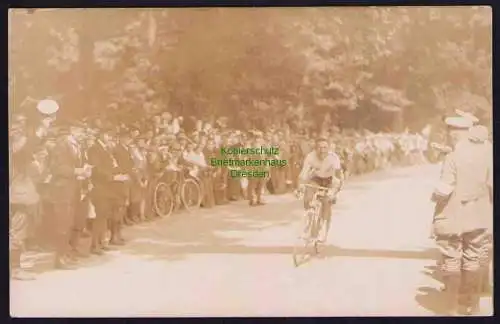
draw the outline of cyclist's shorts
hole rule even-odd
[[[312,177],[311,181],[315,183],[316,185],[324,187],[329,187],[332,185],[333,181],[333,177],[322,178],[320,177]]]

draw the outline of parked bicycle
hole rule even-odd
[[[171,215],[173,211],[183,208],[189,212],[199,208],[201,204],[203,196],[202,184],[198,175],[199,171],[192,167],[183,165],[182,167],[169,166],[164,169],[160,175],[154,191],[153,203],[154,211],[161,217],[167,217]]]

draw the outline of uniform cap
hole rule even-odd
[[[472,127],[473,123],[471,119],[462,117],[449,117],[445,119],[446,126],[447,124],[450,128],[461,129],[468,129]]]

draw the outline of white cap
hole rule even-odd
[[[471,120],[473,124],[475,124],[479,122],[479,119],[471,113],[462,111],[463,110],[456,109],[455,112],[460,116]]]
[[[472,127],[473,123],[471,119],[463,117],[449,117],[445,119],[445,123],[450,127],[458,129],[468,129]]]
[[[37,105],[37,110],[43,114],[48,115],[54,114],[55,113],[59,110],[59,106],[56,101],[49,99],[46,99],[39,101]]]

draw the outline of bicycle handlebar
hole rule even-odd
[[[326,190],[331,190],[331,188],[327,187],[320,186],[316,185],[308,184],[302,184],[298,186],[301,187],[309,187],[314,188],[319,190],[323,190],[328,191]]]

